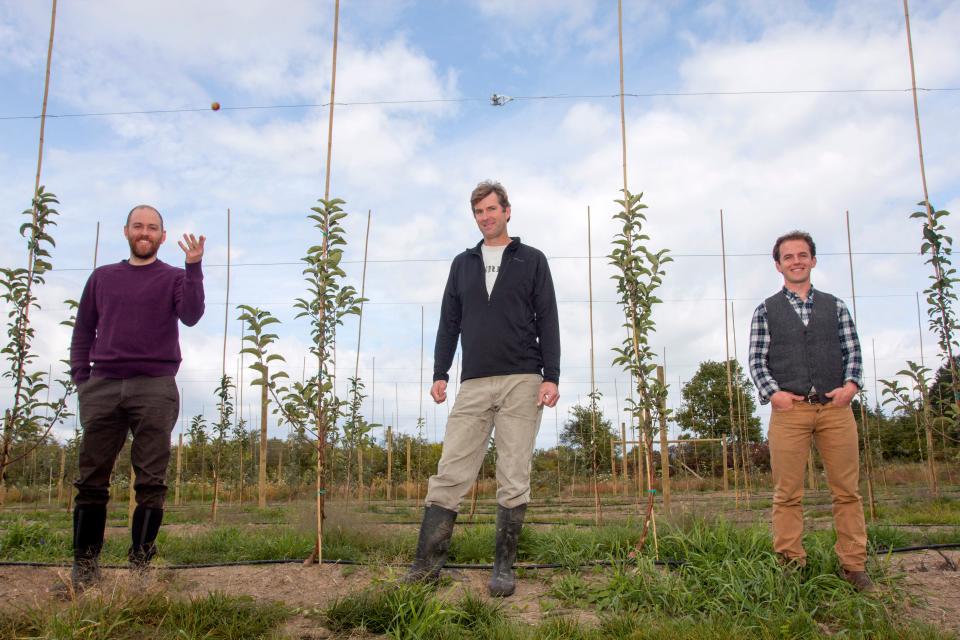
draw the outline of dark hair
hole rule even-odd
[[[811,257],[816,257],[816,246],[810,234],[804,231],[794,230],[777,238],[772,253],[774,261],[779,263],[780,259],[780,247],[783,242],[794,240],[801,240],[806,242],[810,250]]]
[[[477,203],[492,193],[496,193],[500,206],[504,209],[511,206],[505,188],[498,182],[490,180],[486,180],[479,183],[470,195],[471,213],[472,213]]]
[[[164,225],[163,218],[159,211],[154,207],[150,205],[146,204],[140,204],[133,207],[128,213],[126,221],[125,226],[129,226],[132,215],[136,210],[143,209],[147,209],[151,210],[157,214],[160,220],[160,227],[163,231]]]

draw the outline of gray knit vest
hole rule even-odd
[[[823,394],[843,385],[844,381],[843,358],[840,341],[836,297],[818,290],[814,294],[813,306],[808,325],[804,326],[798,313],[782,291],[765,300],[770,340],[768,363],[772,376],[782,390],[806,396],[815,388],[820,401],[824,404],[830,400]]]

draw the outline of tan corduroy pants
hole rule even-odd
[[[491,433],[495,429],[497,496],[497,503],[510,509],[530,501],[530,473],[533,453],[543,409],[537,406],[538,393],[542,378],[537,374],[513,374],[472,379],[462,382],[452,411],[448,419],[437,474],[430,478],[425,504],[456,510],[476,479],[486,452]]]
[[[802,501],[804,477],[812,437],[823,462],[832,499],[834,524],[837,538],[835,551],[843,568],[852,571],[863,571],[865,567],[867,537],[861,497],[859,491],[859,455],[857,426],[850,407],[794,402],[792,409],[784,411],[772,409],[768,435],[774,488],[772,515],[774,539],[774,550],[786,559],[805,562],[806,554],[802,545],[803,521]]]

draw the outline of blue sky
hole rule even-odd
[[[441,293],[450,258],[479,239],[466,200],[477,180],[497,177],[508,187],[514,206],[510,231],[550,256],[560,301],[563,347],[560,414],[590,390],[587,330],[586,207],[592,210],[597,381],[611,415],[628,382],[609,362],[622,323],[604,255],[616,230],[610,218],[621,183],[619,102],[612,98],[520,99],[532,96],[613,96],[618,90],[615,1],[427,1],[343,0],[337,93],[339,103],[437,99],[445,102],[342,106],[336,108],[331,193],[348,200],[349,278],[359,284],[366,211],[373,215],[360,372],[376,394],[371,410],[410,432],[419,411],[420,308],[425,314],[425,395]],[[188,230],[209,236],[205,267],[208,310],[199,326],[182,331],[184,415],[211,410],[220,361],[225,291],[225,211],[233,217],[230,350],[239,348],[235,303],[258,304],[282,318],[280,347],[294,376],[300,372],[308,334],[305,323],[293,319],[292,302],[304,289],[296,262],[317,239],[305,216],[323,191],[327,112],[324,108],[229,109],[327,102],[333,2],[129,3],[60,3],[51,81],[50,115],[191,108],[183,113],[47,119],[43,181],[62,199],[54,266],[37,315],[39,367],[63,357],[69,341],[61,300],[77,297],[91,265],[96,222],[101,222],[100,264],[127,256],[120,228],[132,204],[150,201],[164,212],[171,237],[160,257],[176,264],[182,259],[172,237]],[[751,309],[780,284],[767,253],[775,236],[797,226],[813,232],[821,255],[814,283],[851,301],[843,212],[850,211],[856,267],[859,321],[872,393],[872,342],[876,343],[878,376],[887,378],[920,354],[914,293],[924,288],[927,271],[917,255],[920,227],[907,217],[922,196],[909,92],[875,92],[628,97],[629,183],[649,204],[651,245],[673,251],[653,344],[665,353],[673,403],[701,360],[724,358],[719,209],[725,210],[729,291],[735,305],[738,354],[743,363]],[[906,88],[910,85],[902,9],[899,2],[636,2],[624,1],[625,92],[642,94]],[[48,4],[0,1],[0,117],[39,114],[49,23]],[[19,264],[25,251],[15,232],[33,186],[39,122],[34,118],[0,120],[0,200],[7,205],[0,245],[4,264]],[[940,0],[911,6],[920,87],[960,88],[960,7]],[[956,212],[960,203],[960,181],[954,168],[960,91],[937,91],[919,96],[928,175],[933,203]],[[346,325],[337,356],[342,380],[351,374],[356,351],[356,322]],[[428,436],[442,433],[447,407],[434,408],[424,399]],[[553,414],[546,412],[540,446],[554,443]],[[492,93],[518,97],[500,108],[488,104]],[[206,107],[215,99],[226,108],[215,114]],[[934,338],[924,333],[929,365]]]

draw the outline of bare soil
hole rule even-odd
[[[920,602],[916,603],[907,603],[912,618],[960,634],[960,563],[960,551],[950,550],[927,550],[920,552],[899,555],[894,561],[894,567],[905,573],[905,586],[908,593]]]
[[[285,564],[175,570],[154,569],[138,580],[125,570],[105,569],[100,593],[128,590],[158,590],[177,597],[200,597],[212,592],[249,596],[262,601],[279,601],[299,609],[305,614],[323,609],[339,598],[378,583],[388,583],[400,576],[402,568]],[[924,551],[896,556],[892,561],[893,570],[902,571],[908,597],[905,605],[911,619],[928,623],[946,631],[960,632],[960,551]],[[68,568],[0,567],[0,611],[49,605],[56,602],[49,589],[69,577]],[[516,594],[502,601],[503,611],[516,620],[533,625],[548,617],[557,615],[572,616],[587,624],[597,621],[591,611],[556,609],[556,602],[546,596],[557,573],[550,571],[527,572],[519,581]],[[437,595],[455,601],[467,592],[486,598],[487,571],[446,571],[447,578]],[[312,619],[299,615],[293,617],[282,630],[286,636],[300,640],[317,640],[328,637],[331,633]]]

